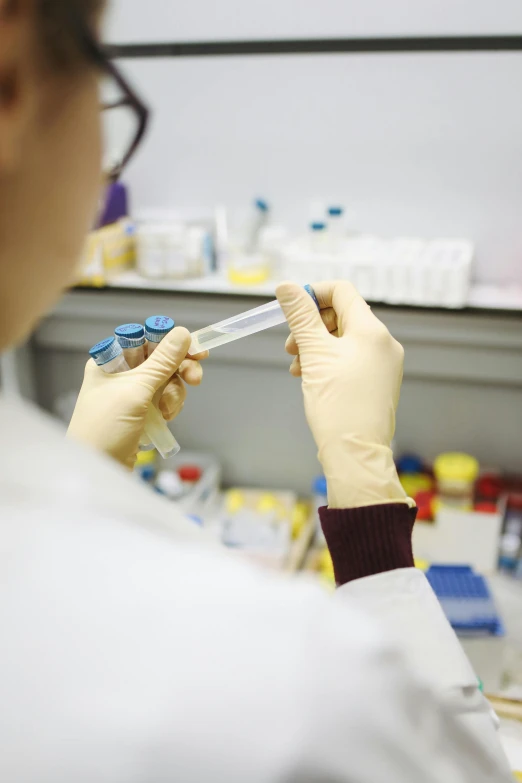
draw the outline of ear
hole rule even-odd
[[[5,172],[14,169],[22,154],[22,142],[25,130],[33,114],[36,86],[35,82],[36,72],[37,44],[35,24],[35,4],[29,0],[0,0],[0,178]]]

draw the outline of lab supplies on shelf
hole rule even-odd
[[[326,279],[349,279],[363,297],[369,300],[393,304],[458,308],[466,305],[470,286],[474,251],[472,243],[466,240],[454,239],[427,241],[416,238],[401,238],[386,240],[371,236],[361,236],[342,238],[335,236],[335,250],[332,249],[332,239],[325,224],[313,223],[309,237],[302,237],[289,242],[281,253],[281,277],[301,282],[308,279],[311,283]]]
[[[173,219],[150,219],[138,221],[136,235],[137,259],[137,269],[146,279],[181,279],[202,277],[210,273],[214,265],[214,248],[211,229],[206,225]]]
[[[116,278],[123,272],[135,266],[136,258],[136,240],[134,223],[128,218],[122,218],[116,222],[93,231],[89,233],[80,265],[78,285],[97,287],[102,287],[110,280]]]

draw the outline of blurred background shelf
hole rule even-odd
[[[122,273],[102,287],[93,287],[92,290],[100,290],[107,289],[123,291],[140,291],[145,293],[162,292],[221,295],[236,297],[270,298],[274,296],[277,283],[271,280],[259,285],[232,285],[225,276],[214,275],[182,280],[145,278],[133,269]],[[492,284],[476,283],[471,286],[467,309],[490,311],[522,312],[522,285],[505,286]],[[440,308],[409,308],[421,311],[444,309]],[[75,289],[79,291],[91,290],[90,286],[82,286]],[[449,309],[445,312],[456,313],[461,311]],[[402,305],[380,305],[394,308]]]

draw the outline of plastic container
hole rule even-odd
[[[173,470],[161,470],[156,477],[155,487],[157,491],[172,500],[178,500],[183,497],[186,491],[178,475]]]
[[[145,359],[145,353],[144,349],[145,343],[145,331],[143,325],[134,323],[132,324],[126,324],[118,326],[115,330],[115,336],[123,350],[123,355],[130,369],[132,369],[142,364]]]
[[[236,225],[229,238],[228,255],[227,259],[228,265],[227,271],[229,280],[232,284],[246,286],[262,284],[270,278],[271,270],[265,254],[261,251],[260,242],[261,235],[268,222],[269,212],[269,205],[265,200],[260,198],[253,201],[251,207],[247,212],[243,211],[236,216]]]
[[[274,300],[265,305],[252,309],[233,317],[201,329],[191,334],[192,339],[189,351],[192,355],[208,350],[286,322],[286,319],[278,301]],[[304,287],[320,308],[312,287],[308,285]]]
[[[180,480],[191,485],[197,482],[201,479],[203,473],[202,469],[199,465],[189,464],[184,464],[179,467],[177,472]]]
[[[212,238],[209,232],[201,225],[187,226],[185,243],[186,277],[199,277],[207,275],[211,273],[213,266],[213,258],[214,254]]]
[[[440,602],[451,625],[457,633],[503,635],[504,629],[487,583],[484,577],[474,572],[472,568],[466,565],[437,565],[430,567],[426,573],[426,577]]]
[[[158,409],[152,404],[145,415],[144,432],[146,436],[164,458],[177,453],[180,448]],[[123,355],[122,347],[114,337],[110,337],[94,346],[90,349],[89,353],[96,363],[105,373],[112,374],[129,371],[129,367]]]
[[[264,199],[258,198],[253,201],[251,214],[249,216],[245,232],[245,251],[248,253],[254,253],[258,250],[260,233],[267,223],[269,216],[269,204]]]
[[[191,276],[191,272],[189,263],[187,259],[187,232],[183,224],[163,224],[162,227],[165,258],[164,273],[166,278],[175,279],[184,279]]]
[[[158,315],[146,318],[144,331],[148,344],[148,354],[150,356],[157,346],[164,338],[175,326],[174,320],[166,316]]]
[[[136,234],[137,260],[137,268],[141,275],[147,278],[154,279],[163,278],[166,273],[166,252],[164,231],[161,225],[155,224],[143,224],[138,227]]]
[[[342,206],[334,205],[327,208],[328,231],[329,247],[331,252],[338,253],[342,249],[343,241],[345,237],[346,231],[344,216],[344,209]]]
[[[466,511],[473,509],[474,488],[479,472],[479,463],[475,458],[467,454],[455,452],[442,454],[437,457],[434,463],[434,473],[437,481],[438,497],[441,506],[447,506]]]
[[[184,452],[183,455],[178,455],[166,461],[165,465],[175,476],[177,480],[181,485],[183,492],[177,499],[179,505],[185,513],[196,515],[204,520],[205,526],[215,514],[219,503],[219,490],[221,479],[221,466],[212,455],[198,452]],[[187,467],[191,468],[190,477],[194,479],[199,475],[197,480],[186,481],[181,477],[186,474],[182,470]]]

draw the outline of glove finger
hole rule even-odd
[[[202,361],[208,358],[209,356],[209,352],[208,350],[193,355],[189,353],[188,355],[187,353],[187,358],[196,360],[197,361]]]
[[[282,283],[277,287],[276,294],[295,339],[300,349],[317,341],[322,342],[328,333],[324,326],[320,313],[314,301],[304,288],[294,283]]]
[[[296,357],[295,357],[291,364],[290,369],[290,374],[295,377],[301,377],[302,372],[301,368],[301,364],[299,356],[298,356]]]
[[[193,359],[185,359],[181,364],[178,373],[184,382],[192,386],[197,386],[201,383],[203,375],[203,369],[200,363]]]
[[[382,332],[383,326],[373,313],[370,308],[351,283],[344,281],[331,281],[314,284],[314,291],[319,302],[320,308],[333,307],[337,316],[340,337],[349,332],[363,334],[369,334]]]
[[[168,334],[164,338],[145,362],[137,368],[131,371],[157,390],[172,376],[176,373],[180,365],[185,358],[190,344],[190,336],[188,330],[182,327],[176,327]]]
[[[164,391],[159,401],[158,406],[164,418],[169,421],[176,417],[182,411],[186,397],[186,388],[180,377],[176,374],[169,382],[166,386]]]
[[[335,331],[337,331],[337,317],[333,308],[327,308],[320,311],[321,317],[326,327],[331,334]],[[285,346],[285,350],[291,355],[298,355],[298,350],[297,343],[293,334],[291,334],[287,339]]]

